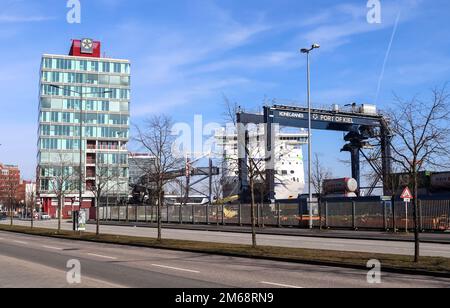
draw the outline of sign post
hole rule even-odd
[[[407,234],[409,229],[408,226],[408,210],[409,204],[413,198],[412,194],[409,188],[407,187],[406,187],[403,192],[401,196],[401,199],[403,199],[405,203],[406,220],[405,225],[406,225],[405,229]]]

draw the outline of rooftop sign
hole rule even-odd
[[[73,40],[69,55],[72,56],[86,57],[99,58],[101,57],[101,43],[92,39],[88,38],[85,38],[81,40]]]

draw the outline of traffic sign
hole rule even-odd
[[[409,188],[407,187],[406,187],[403,192],[401,196],[401,199],[403,199],[406,201],[404,202],[408,202],[412,199],[414,199],[412,194]],[[407,200],[408,198],[408,201],[405,200]]]
[[[407,187],[406,187],[403,192],[401,196],[401,199],[403,199],[405,203],[405,211],[406,215],[405,224],[406,233],[408,233],[408,218],[409,220],[408,211],[408,205],[411,201],[413,198],[412,194],[409,188]]]

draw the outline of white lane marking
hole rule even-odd
[[[161,265],[156,264],[152,264],[152,266],[162,268],[174,270],[187,272],[194,273],[200,273],[199,271],[186,269],[173,267]]]
[[[280,287],[289,288],[293,288],[302,289],[302,287],[289,285],[276,283],[268,282],[263,282],[265,281],[259,283],[261,283],[262,284],[275,286]]]
[[[60,248],[51,246],[41,246],[44,248],[53,250],[57,250],[61,251],[64,249]]]
[[[114,260],[118,259],[115,257],[113,257],[102,255],[90,253],[87,254],[91,256],[107,259]]]
[[[14,240],[13,242],[24,245],[28,245],[28,243],[23,241]]]

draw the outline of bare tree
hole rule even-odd
[[[331,170],[324,167],[321,162],[318,153],[315,153],[313,162],[313,166],[312,183],[317,194],[318,194],[319,198],[320,199],[324,192],[323,183],[324,181],[332,178],[333,176]]]
[[[224,178],[222,173],[221,175],[213,176],[212,179],[211,192],[212,190],[212,199],[217,201],[223,198],[223,184]],[[204,185],[204,189],[209,189],[209,185]]]
[[[415,262],[419,262],[420,254],[419,220],[418,197],[418,178],[419,172],[426,170],[426,168],[441,168],[447,165],[443,157],[448,157],[449,151],[449,145],[450,128],[448,122],[450,119],[449,98],[450,98],[446,85],[442,88],[433,90],[431,99],[428,101],[423,101],[416,97],[406,101],[396,96],[396,108],[390,112],[391,116],[391,128],[395,136],[393,142],[393,160],[411,179],[411,187],[414,198],[413,203],[414,230],[415,238]]]
[[[245,128],[245,140],[239,140],[239,132],[238,135],[238,148],[241,147],[244,142],[247,146],[243,146],[243,152],[246,154],[247,158],[244,162],[246,166],[250,192],[251,212],[252,245],[253,249],[257,247],[256,228],[256,186],[260,186],[261,198],[263,198],[264,190],[264,186],[266,182],[266,176],[265,172],[266,160],[265,153],[261,153],[261,146],[255,146],[255,142],[250,142],[250,138],[256,138],[257,142],[259,142],[257,127],[254,132],[255,136],[250,136],[251,133]],[[242,128],[238,127],[237,119],[237,115],[240,111],[240,107],[235,103],[231,103],[228,98],[224,97],[224,118],[228,123],[232,123],[238,132]],[[239,160],[228,157],[224,157],[229,168],[233,170],[238,170]]]
[[[30,215],[31,223],[30,221],[31,227],[32,230],[34,227],[34,216],[36,197],[36,191],[34,186],[29,190],[27,190],[27,187],[25,187],[26,191],[26,198],[25,203],[26,201],[26,207],[30,209],[31,217]],[[32,185],[31,183],[28,185]]]
[[[65,197],[69,194],[77,190],[76,186],[77,182],[77,174],[80,172],[74,168],[70,158],[65,156],[63,153],[59,153],[58,161],[54,165],[58,167],[53,168],[53,173],[51,179],[50,187],[52,191],[56,196],[58,201],[58,232],[61,232],[62,214],[63,209],[65,202]]]
[[[168,176],[169,172],[178,169],[183,163],[183,159],[174,154],[173,147],[176,138],[172,134],[173,123],[170,117],[163,115],[157,115],[149,118],[142,127],[136,127],[137,135],[135,139],[140,145],[154,157],[151,164],[147,171],[148,184],[152,183],[152,187],[157,195],[157,209],[158,241],[162,241],[162,229],[161,212],[164,199],[164,191],[165,187],[172,179]]]
[[[97,164],[95,172],[95,182],[87,186],[87,190],[89,190],[93,195],[95,199],[96,215],[96,236],[100,235],[100,206],[102,198],[106,197],[108,198],[110,194],[115,188],[121,184],[117,182],[120,172],[120,168],[114,169],[111,168],[107,165],[101,164]]]

